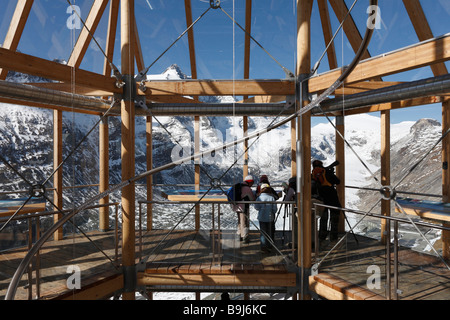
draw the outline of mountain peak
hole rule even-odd
[[[439,121],[435,120],[436,119],[422,118],[424,119],[419,119],[415,124],[411,126],[410,131],[410,133],[414,133],[422,131],[428,128],[435,127],[440,127],[441,125]]]
[[[185,74],[177,64],[171,64],[163,73],[168,81],[170,78],[171,80],[180,79],[189,79],[190,77]]]

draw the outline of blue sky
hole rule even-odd
[[[239,79],[243,78],[244,34],[220,9],[210,11],[194,26],[198,77],[205,79]],[[79,30],[67,28],[67,22],[71,15],[67,12],[68,4],[66,0],[35,0],[31,14],[19,46],[19,51],[48,59],[67,59],[76,40]],[[289,70],[295,72],[296,56],[296,0],[253,0],[252,34],[271,55]],[[150,65],[186,28],[184,8],[184,0],[136,0],[136,19],[141,39],[146,67]],[[379,0],[382,21],[380,29],[376,29],[369,49],[372,57],[416,43],[418,40],[401,0]],[[422,0],[421,2],[435,36],[450,32],[450,0]],[[283,71],[261,48],[252,43],[250,77],[254,79],[277,79],[286,77]],[[149,70],[149,74],[161,73],[169,66],[174,63],[178,64],[186,74],[190,74],[190,68],[187,35],[178,42]],[[410,108],[392,112],[391,117],[393,124],[404,120],[416,120],[423,117],[430,117],[441,121],[441,105],[430,105],[419,108]],[[316,2],[313,9],[311,45],[312,49],[311,55],[312,65],[318,60],[325,48]],[[355,55],[345,36],[340,32],[335,41],[338,65],[347,65]],[[96,44],[91,44],[81,68],[102,73],[103,56]],[[221,0],[221,6],[243,26],[245,26],[245,0]],[[415,70],[383,78],[387,81],[410,81],[433,76],[429,67]],[[0,39],[4,38],[17,0],[2,0],[3,11],[0,15]],[[364,34],[367,16],[366,11],[369,1],[359,0],[353,10],[353,16],[361,34]],[[106,36],[108,7],[95,34],[97,41],[104,47]],[[209,6],[209,0],[191,0],[194,20],[202,14]],[[87,17],[92,0],[71,0],[72,3],[80,7],[83,20]],[[118,33],[114,63],[120,68],[120,33]],[[333,33],[337,28],[338,22],[330,6]],[[329,70],[327,59],[325,55],[318,72]],[[347,6],[351,6],[354,0],[346,0]]]

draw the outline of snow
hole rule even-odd
[[[44,176],[51,172],[51,164],[44,163],[48,156],[47,152],[34,147],[53,138],[42,134],[53,117],[51,110],[11,105],[0,103],[0,148],[14,145],[17,150],[26,143],[33,153],[25,153],[18,163],[26,162],[28,166],[22,166],[21,170],[32,169]],[[371,175],[379,170],[380,136],[381,121],[379,116],[368,114],[345,116],[345,138],[352,147],[346,147],[346,174],[345,185],[363,187],[374,181]],[[290,125],[284,125],[263,135],[253,145],[254,139],[250,140],[249,161],[250,172],[256,176],[267,173],[272,184],[279,184],[288,180],[291,175],[290,161],[291,135]],[[194,144],[193,119],[186,117],[158,117],[160,124],[154,122],[154,136],[159,135],[158,148],[154,148],[154,162],[160,161],[164,164],[172,160],[175,153],[167,153],[167,148],[175,148],[179,142],[190,153]],[[242,118],[224,117],[201,117],[201,149],[206,150],[243,136]],[[335,160],[335,129],[330,123],[321,123],[311,128],[312,157],[323,161],[326,166]],[[215,156],[203,159],[204,164],[211,164],[216,172],[209,172],[214,176],[218,176],[232,165],[235,159],[235,153],[232,149],[225,152],[216,152]],[[90,115],[72,114],[67,121],[70,131],[88,132],[99,119]],[[416,122],[406,121],[391,125],[391,144],[401,141],[410,141],[414,138],[411,129]],[[193,168],[190,164],[176,171],[162,173],[161,178],[166,183],[192,183],[191,175],[187,168]],[[420,131],[423,144],[412,143],[412,147],[419,157],[436,141],[436,129]],[[189,79],[176,65],[172,65],[161,74],[147,76],[148,80],[167,80]],[[145,157],[145,121],[137,118],[136,133],[136,148],[137,156]],[[273,122],[273,118],[259,117],[249,117],[249,133],[263,129]],[[179,219],[186,211],[170,210],[173,215],[155,214],[155,223],[161,226]],[[357,194],[358,190],[346,189],[346,207],[355,208],[361,200]],[[193,299],[192,294],[155,294],[154,299]],[[98,151],[85,147],[78,156],[87,159],[96,159]],[[235,97],[205,97],[203,101],[214,102],[236,102]],[[225,211],[222,224],[234,228],[233,214]],[[120,158],[115,159],[111,158],[110,164],[112,171],[117,169],[120,180]],[[17,179],[3,184],[10,190],[19,190]],[[120,148],[120,139],[110,141],[110,148]],[[145,170],[145,164],[137,164],[136,175]],[[433,243],[439,239],[439,233],[433,233],[429,242]],[[27,82],[26,76],[16,75],[15,81]],[[252,210],[251,220],[257,224],[256,213]],[[236,151],[237,156],[244,152],[241,144]],[[180,227],[190,227],[190,222],[183,221]],[[277,221],[279,229],[283,228],[283,218]],[[97,163],[88,164],[95,172]],[[416,248],[420,245],[412,240],[411,245]],[[170,132],[170,137],[162,126]],[[98,179],[94,175],[88,179]],[[238,162],[237,167],[241,166],[243,162]],[[95,220],[88,223],[94,226]],[[94,134],[94,141],[99,138]],[[4,164],[0,163],[1,170]]]

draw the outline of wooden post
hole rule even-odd
[[[134,58],[133,37],[132,33],[134,21],[134,0],[123,0],[121,3],[121,51],[122,73],[126,80],[126,84],[124,88],[124,96],[121,105],[121,117],[122,123],[121,127],[122,141],[121,160],[122,158],[122,181],[132,178],[135,174],[135,117],[134,100],[132,96],[133,91],[131,87],[134,83]],[[125,270],[123,300],[135,300],[135,292],[130,283],[130,279],[133,275],[133,268],[135,265],[135,184],[132,183],[122,189],[122,219],[123,223],[122,230],[122,263]]]
[[[99,165],[100,174],[99,181],[99,192],[101,193],[109,189],[109,137],[108,116],[99,124],[99,158],[100,156]],[[99,207],[99,227],[100,231],[109,231],[109,207]],[[105,204],[109,203],[109,195],[99,201],[99,204]]]
[[[188,39],[190,58],[191,71],[191,75],[192,79],[197,79],[196,58],[195,49],[195,45],[193,29],[191,27],[188,32]],[[200,151],[200,117],[195,115],[194,120],[194,152],[196,153]],[[193,22],[192,17],[192,11],[191,0],[185,0],[185,7],[186,23],[187,27],[191,26]],[[200,172],[201,170],[199,161],[201,160],[199,159],[195,161],[194,169],[195,167],[195,175],[194,180],[196,193],[200,190]],[[195,230],[200,230],[200,206],[198,203],[195,207]],[[198,101],[197,95],[194,100]]]
[[[244,155],[243,173],[243,177],[246,177],[249,173],[249,168],[248,164],[249,160],[249,155],[248,151],[246,151]],[[245,116],[243,118],[243,135],[245,138],[248,134],[248,118],[249,117]],[[248,146],[248,141],[247,139],[244,143],[244,150],[247,150]]]
[[[311,269],[311,176],[311,113],[309,112],[297,118],[298,124],[301,124],[301,128],[297,132],[297,138],[301,145],[301,152],[300,154],[302,167],[296,170],[302,170],[302,181],[303,183],[301,193],[297,200],[298,212],[298,220],[302,214],[303,221],[303,225],[299,224],[298,240],[299,246],[299,266],[305,271]],[[310,46],[310,23],[313,0],[297,0],[297,74],[300,80],[309,75],[311,71]],[[302,108],[308,104],[307,95],[303,93],[300,103]],[[300,83],[300,90],[307,94],[307,83]],[[304,288],[306,288],[307,278],[301,279]],[[305,293],[302,298],[309,299],[309,295]],[[296,150],[298,155],[300,150]],[[305,277],[308,272],[304,272]]]
[[[390,186],[390,111],[386,110],[381,112],[381,182],[382,186]],[[390,200],[381,200],[381,214],[386,216],[390,216],[391,202]],[[388,224],[386,220],[381,220],[381,241],[384,245],[389,239],[386,233]]]
[[[252,0],[246,0],[246,6],[245,29],[246,31],[244,49],[244,79],[249,79],[250,67],[250,44],[251,40],[249,34],[251,34],[251,26],[252,4]],[[249,155],[248,151],[246,151],[244,155],[243,173],[243,177],[246,177],[249,173],[248,160],[249,162]],[[243,135],[244,137],[248,135],[248,117],[244,115],[243,120]],[[248,139],[244,143],[244,150],[247,150],[249,144]],[[244,102],[248,97],[249,96],[244,96]]]
[[[290,125],[291,123],[291,176],[293,177],[297,175],[297,168],[296,149],[297,149],[296,144],[297,136],[296,123],[297,123],[295,119],[292,119]]]
[[[449,138],[448,136],[443,139],[442,144],[442,160],[443,164],[442,177],[442,201],[445,203],[449,203],[450,195],[450,170],[449,166],[450,156],[450,149]],[[442,132],[445,133],[450,127],[450,99],[442,103]],[[450,232],[446,231],[442,231],[443,255],[443,259],[450,259]],[[443,224],[447,227],[450,227],[450,224]]]
[[[339,165],[336,168],[336,176],[340,179],[341,183],[337,187],[337,191],[340,202],[342,207],[345,207],[345,160],[345,140],[341,137],[345,137],[345,125],[344,116],[336,116],[336,136],[335,140],[336,146],[336,160],[339,161]],[[345,217],[343,216],[344,212],[341,212],[338,229],[339,232],[345,232]]]
[[[109,130],[108,117],[101,122],[99,129],[100,166],[99,183],[99,192],[103,192],[109,188]],[[111,76],[111,67],[108,60],[112,61],[114,54],[114,45],[116,37],[118,16],[119,12],[119,0],[112,0],[110,3],[109,19],[108,26],[106,48],[106,55],[108,59],[105,58],[103,70],[103,74],[106,76]],[[99,209],[99,229],[103,231],[109,230],[109,208],[105,207]],[[109,203],[109,195],[98,202],[101,204]],[[109,98],[105,96],[104,99]]]
[[[63,160],[63,152],[62,117],[62,111],[55,110],[53,114],[54,114],[54,122],[53,161],[54,170],[56,170],[60,164]],[[62,210],[63,208],[63,166],[61,166],[55,173],[53,177],[54,194],[53,201],[56,207]],[[54,240],[58,241],[63,239],[63,230],[61,227],[54,235]],[[63,216],[59,213],[54,215],[54,222],[56,223]]]
[[[200,118],[199,116],[195,116],[194,123],[194,145],[195,153],[199,153],[200,151]],[[200,189],[200,165],[199,163],[200,159],[197,159],[195,165],[195,187],[196,193],[198,193]],[[200,227],[200,206],[198,203],[195,207],[195,230],[199,231]]]
[[[146,116],[146,142],[147,164],[147,170],[153,169],[153,160],[152,149],[153,145],[152,134],[152,116]],[[153,204],[149,203],[147,206],[147,231],[153,230]],[[153,175],[149,175],[146,179],[147,187],[147,201],[152,201],[153,197]]]

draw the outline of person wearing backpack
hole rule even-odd
[[[266,204],[262,203],[256,203],[254,207],[258,212],[258,219],[260,228],[261,236],[261,251],[264,253],[269,253],[271,250],[271,243],[274,239],[275,229],[275,225],[274,221],[277,210],[277,204],[275,203]],[[262,202],[267,202],[276,201],[275,197],[273,196],[271,188],[269,184],[263,183],[261,186],[260,194],[256,200]]]
[[[238,233],[241,241],[245,243],[249,243],[249,218],[250,208],[249,204],[238,203],[240,204],[232,204],[233,211],[237,213],[238,223]],[[245,177],[244,182],[234,186],[227,192],[231,194],[228,197],[230,201],[255,201],[255,196],[251,188],[254,182],[253,177],[250,175]],[[235,193],[234,198],[233,199],[232,193]],[[239,191],[240,188],[240,193],[235,191]]]
[[[267,184],[270,186],[269,180],[267,175],[261,175],[259,182],[257,186],[256,193],[256,197],[258,197],[261,192],[261,188],[262,184]],[[278,194],[271,186],[270,189],[270,190],[276,201],[277,200],[278,200],[280,196]]]
[[[335,188],[340,182],[339,178],[334,173],[333,167],[324,168],[321,160],[314,160],[312,164],[313,165],[312,178],[317,184],[320,197],[325,205],[337,207],[341,207],[337,192]],[[338,229],[340,214],[340,209],[325,209],[321,214],[319,230],[319,240],[325,240],[328,235],[328,220],[330,220],[330,241],[334,241],[338,239]]]

